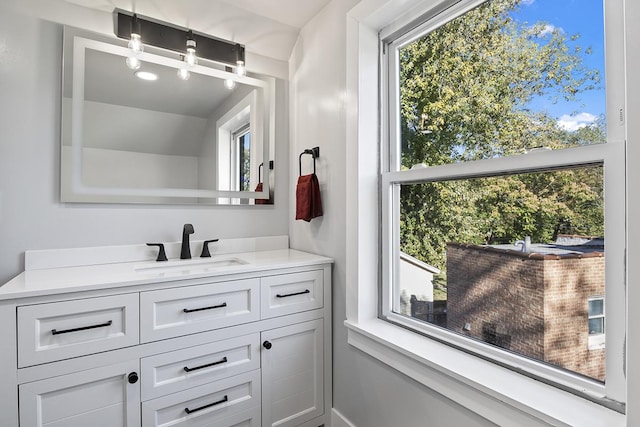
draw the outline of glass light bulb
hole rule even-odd
[[[185,56],[184,61],[191,67],[197,65],[198,60],[197,62],[196,52],[194,48],[187,48],[187,53]]]
[[[126,58],[126,66],[132,70],[136,70],[140,69],[141,65],[141,61],[135,56],[130,56]]]
[[[232,90],[235,88],[236,84],[237,83],[233,80],[231,79],[227,79],[224,81],[224,85],[226,89]]]
[[[246,74],[246,68],[244,62],[245,61],[237,61],[236,74],[239,76],[245,76]]]
[[[189,79],[190,77],[190,72],[185,68],[181,68],[177,70],[177,75],[180,79],[185,81]]]
[[[141,36],[138,34],[133,33],[132,32],[130,41],[128,43],[128,48],[132,51],[138,53],[139,53],[143,52],[144,48],[143,44],[141,40]]]

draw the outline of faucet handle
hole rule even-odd
[[[147,246],[158,246],[159,250],[158,255],[156,260],[157,262],[162,261],[167,261],[167,257],[165,251],[164,244],[162,243],[147,243]]]
[[[214,242],[216,242],[220,239],[213,239],[211,240],[206,240],[203,242],[203,246],[201,256],[199,257],[211,257],[211,255],[209,251],[208,244]]]

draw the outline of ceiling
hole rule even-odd
[[[300,29],[331,0],[153,0],[63,0],[69,3],[100,11],[111,12],[116,8],[130,11],[197,31],[240,43],[246,46],[247,51],[283,61],[288,61]]]
[[[239,93],[248,94],[254,87],[237,83],[236,88],[232,91],[225,88],[222,79],[191,72],[189,80],[185,81],[178,79],[175,68],[144,61],[141,70],[151,72],[158,76],[158,80],[150,82],[141,80],[135,76],[135,73],[126,67],[123,57],[87,48],[85,55],[85,100],[114,105],[126,106],[140,109],[208,119],[218,106],[228,98]]]

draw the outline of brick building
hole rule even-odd
[[[525,355],[604,381],[605,373],[604,328],[604,288],[605,278],[603,240],[575,244],[531,245],[526,253],[511,245],[484,246],[452,243],[447,245],[447,328]]]

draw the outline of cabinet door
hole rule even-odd
[[[264,427],[274,426],[283,427],[295,426],[322,415],[324,411],[323,386],[323,320],[320,319],[262,332],[262,350],[261,354],[263,389],[262,419]]]
[[[25,384],[19,385],[20,427],[132,427],[140,425],[140,383],[137,379],[139,361],[127,362],[61,376]],[[129,379],[129,375],[135,372],[137,377]]]

